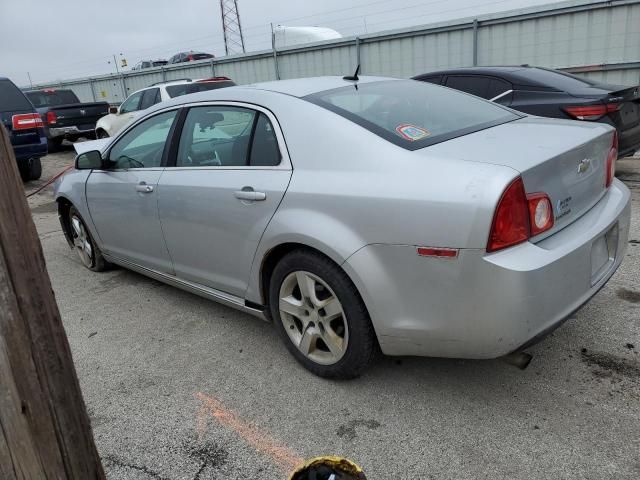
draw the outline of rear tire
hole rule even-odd
[[[291,252],[282,258],[273,271],[269,285],[269,309],[276,328],[290,353],[307,369],[320,377],[342,379],[355,378],[363,372],[377,352],[377,340],[366,307],[355,286],[343,270],[328,258],[317,252],[302,249]]]
[[[19,165],[19,170],[22,180],[26,182],[40,179],[42,172],[41,160],[38,156],[27,160]]]
[[[96,137],[99,139],[109,138],[109,136],[107,132],[101,129],[96,131]]]
[[[105,260],[99,248],[93,239],[82,218],[76,208],[71,206],[68,213],[68,223],[70,230],[69,232],[74,244],[74,249],[78,255],[83,265],[90,270],[98,272],[106,270],[111,267],[111,264]]]

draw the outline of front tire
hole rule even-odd
[[[101,129],[96,131],[96,137],[99,139],[109,138],[109,134],[105,131]]]
[[[331,260],[316,252],[305,250],[296,250],[286,255],[276,266],[271,277],[269,292],[270,312],[277,330],[291,354],[306,368],[316,375],[327,378],[348,379],[358,377],[369,364],[376,352],[376,337],[365,306],[356,288],[346,274]]]
[[[70,230],[70,234],[74,245],[74,249],[78,255],[83,265],[90,270],[98,272],[103,271],[109,268],[111,264],[105,260],[99,248],[93,239],[82,218],[74,206],[69,208],[68,219]]]

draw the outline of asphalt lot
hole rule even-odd
[[[325,454],[345,455],[363,466],[370,480],[399,479],[640,479],[640,159],[619,161],[617,174],[633,191],[633,217],[627,258],[607,286],[571,320],[544,341],[528,350],[535,358],[524,372],[499,361],[469,361],[425,358],[379,358],[362,378],[347,382],[326,381],[309,374],[290,357],[270,324],[122,269],[96,274],[85,269],[63,239],[50,188],[29,199],[93,426],[95,436],[109,479],[286,479],[289,467],[300,459]],[[44,158],[44,180],[73,161],[72,148]],[[43,181],[25,185],[32,192]]]

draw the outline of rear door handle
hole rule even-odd
[[[236,191],[235,190],[234,195],[237,199],[249,201],[262,201],[266,200],[266,193],[254,191],[253,189],[249,190],[246,186],[244,190]]]
[[[150,193],[154,191],[154,187],[152,185],[148,185],[144,182],[142,182],[137,185],[136,186],[136,191],[140,193]]]

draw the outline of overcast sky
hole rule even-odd
[[[179,51],[200,50],[223,56],[224,49],[219,0],[111,0],[107,2],[92,0],[0,0],[0,75],[10,76],[18,85],[28,85],[28,71],[34,83],[114,72],[112,55],[123,56],[131,67],[142,58],[168,58]],[[327,0],[317,1],[286,0],[238,0],[247,51],[270,49],[270,23],[292,26],[323,26],[333,28],[345,36],[431,23],[438,21],[551,3],[555,0]]]

